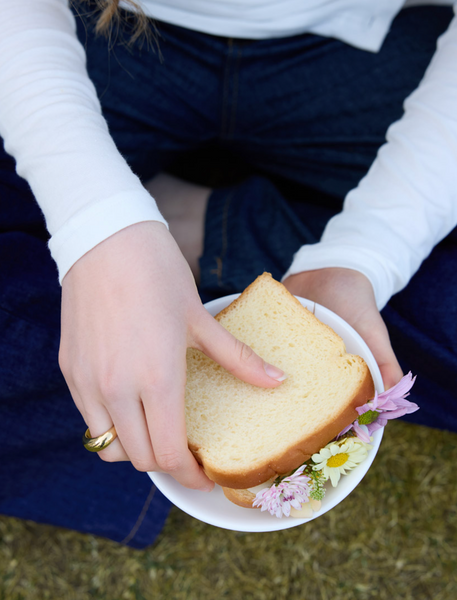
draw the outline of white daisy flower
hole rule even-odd
[[[354,468],[365,459],[368,453],[369,444],[362,442],[356,438],[348,438],[341,442],[331,442],[317,453],[312,455],[312,459],[315,464],[312,468],[317,471],[322,471],[325,478],[330,480],[334,488],[340,480],[341,475]]]

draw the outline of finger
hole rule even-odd
[[[371,350],[380,370],[384,386],[386,390],[399,382],[403,375],[403,372],[392,348],[387,328],[380,314],[376,320],[376,324],[370,328],[367,332],[359,331],[362,336]]]
[[[170,474],[183,486],[204,491],[209,491],[214,487],[214,483],[208,478],[188,448],[185,419],[185,408],[184,403],[186,363],[184,354],[178,362],[175,355],[168,363],[176,365],[176,377],[155,382],[151,389],[142,391],[142,398],[150,437],[153,441],[155,459],[159,469]]]
[[[74,378],[63,360],[63,355],[62,350],[59,354],[59,363],[70,393],[77,408],[81,414],[88,428],[91,437],[96,437],[105,433],[113,426],[113,421],[104,407],[98,400],[99,394],[95,394],[88,385],[86,390],[84,386],[76,386]],[[117,437],[106,449],[98,453],[103,460],[112,461],[129,461],[128,457],[120,441]]]
[[[210,315],[206,312],[206,316],[202,316],[195,334],[193,347],[200,350],[235,376],[246,382],[260,387],[271,388],[279,386],[286,376],[283,370],[266,362],[260,357],[248,346],[237,339],[231,334]]]
[[[380,370],[384,385],[385,390],[388,390],[399,382],[403,376],[403,372],[400,366],[396,360],[396,364],[390,363],[378,364]]]
[[[90,437],[96,437],[105,433],[115,424],[107,409],[101,404],[92,400],[84,402],[82,398],[75,389],[72,393],[73,398],[78,397],[77,405],[89,429]],[[109,462],[129,461],[129,458],[123,446],[116,426],[116,431],[119,435],[107,448],[97,453],[102,460]]]
[[[143,472],[160,470],[157,465],[142,403],[139,398],[133,398],[129,401],[124,397],[116,402],[112,402],[109,408],[111,416],[116,428],[117,433],[126,454],[136,469]]]

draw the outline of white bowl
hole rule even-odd
[[[282,517],[278,518],[258,509],[247,509],[238,506],[226,499],[220,486],[216,485],[212,492],[207,493],[189,489],[182,486],[169,475],[150,471],[149,475],[157,487],[169,500],[186,513],[206,523],[230,530],[249,532],[263,532],[281,530],[297,526],[320,516],[338,504],[352,492],[366,474],[376,455],[383,435],[383,428],[374,433],[373,447],[364,461],[348,474],[342,476],[336,488],[332,487],[329,481],[326,485],[326,495],[322,503],[322,507],[309,518]],[[378,393],[384,391],[381,374],[371,351],[357,332],[339,316],[317,303],[298,297],[299,301],[312,312],[320,320],[328,325],[343,338],[348,352],[363,357],[370,370]],[[209,302],[204,306],[213,317],[240,295],[235,294]]]

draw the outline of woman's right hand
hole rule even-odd
[[[151,220],[127,227],[101,243],[76,262],[64,278],[62,286],[62,329],[59,362],[74,400],[93,436],[101,435],[115,425],[119,437],[99,455],[106,461],[130,460],[139,471],[163,471],[169,473],[184,486],[208,491],[214,487],[188,449],[185,422],[184,399],[186,376],[186,347],[198,348],[243,381],[263,387],[276,387],[283,372],[268,365],[249,348],[237,340],[209,315],[202,305],[191,272],[174,239],[163,224]]]

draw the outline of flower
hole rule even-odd
[[[314,471],[310,465],[311,464],[307,464],[306,470],[309,475],[311,479],[309,497],[311,502],[322,501],[325,496],[326,491],[324,486],[326,481],[326,479],[320,471]]]
[[[357,420],[359,424],[367,426],[369,435],[387,424],[387,421],[415,412],[419,409],[418,405],[405,399],[413,385],[415,381],[416,377],[413,378],[410,372],[402,378],[399,383],[379,395],[376,391],[374,399],[363,406],[356,408],[359,415]]]
[[[300,509],[302,504],[309,501],[309,497],[310,489],[309,485],[310,479],[307,475],[303,475],[303,471],[307,465],[303,465],[291,475],[285,478],[278,484],[262,490],[257,493],[252,505],[254,507],[260,506],[262,511],[268,510],[270,514],[280,518],[284,515],[288,517],[292,508]]]
[[[346,433],[352,429],[356,436],[356,438],[363,442],[368,443],[370,440],[370,436],[367,427],[359,424],[358,419],[345,428],[336,436],[336,440],[338,440]]]
[[[258,492],[252,504],[253,507],[261,507],[262,511],[268,510],[271,515],[281,518],[301,509],[303,503],[320,502],[325,494],[323,483],[329,479],[335,488],[343,474],[353,469],[366,458],[368,451],[371,447],[369,443],[373,441],[372,433],[386,425],[388,421],[419,410],[419,405],[405,400],[416,379],[409,371],[395,386],[380,394],[376,392],[374,398],[361,407],[356,408],[359,417],[339,433],[335,440],[310,457],[314,464],[309,461],[303,465],[292,474],[271,486]],[[339,439],[351,430],[356,435]],[[303,474],[306,468],[310,476]]]
[[[331,442],[317,453],[312,455],[312,459],[315,464],[312,469],[322,471],[326,479],[330,479],[334,488],[338,483],[341,475],[354,468],[366,458],[368,451],[371,446],[354,438],[348,438],[341,442]]]
[[[416,379],[410,372],[402,378],[399,383],[388,390],[380,394],[376,392],[374,398],[363,406],[355,408],[360,416],[355,421],[344,429],[338,434],[337,439],[352,429],[361,441],[368,442],[370,437],[373,432],[385,426],[388,421],[414,412],[420,409],[418,405],[405,399],[409,395],[409,391],[412,387]]]

